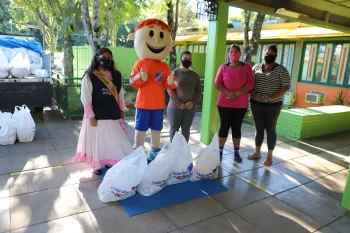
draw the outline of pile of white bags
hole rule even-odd
[[[2,113],[0,110],[0,145],[4,146],[7,145],[11,145],[15,143],[16,139],[16,124],[15,120],[12,119],[12,114],[7,112]]]
[[[122,200],[135,195],[136,189],[142,196],[150,196],[160,191],[168,185],[181,183],[189,180],[194,181],[214,179],[218,177],[220,161],[218,135],[215,134],[210,145],[203,149],[193,161],[189,147],[183,135],[176,133],[171,144],[165,145],[154,160],[148,166],[144,148],[140,147],[130,155],[126,157],[110,169],[107,172],[98,190],[99,199],[103,202],[109,202]]]
[[[30,73],[36,75],[38,77],[36,74],[37,69],[38,70],[42,70],[43,68],[43,61],[41,55],[33,51],[28,50],[27,54],[28,54],[30,61]],[[47,75],[46,77],[48,77]]]
[[[191,152],[186,140],[182,134],[176,133],[174,137],[172,142],[172,146],[174,149],[174,153],[176,154],[176,158],[173,165],[173,168],[168,181],[168,185],[171,185],[180,183],[188,181],[192,173],[193,169],[193,160]]]
[[[15,120],[17,127],[17,137],[20,142],[30,142],[34,140],[36,130],[35,123],[31,115],[29,108],[25,105],[21,106],[23,107],[15,106],[15,111],[12,118]]]
[[[7,58],[5,54],[1,48],[0,49],[0,79],[6,78],[10,75],[9,74],[8,70],[10,66]]]
[[[211,143],[205,148],[200,152],[194,160],[194,170],[190,179],[190,181],[195,181],[212,179],[216,179],[218,176],[218,168],[220,164],[219,142],[217,133],[216,133],[213,138]]]
[[[30,73],[30,61],[28,56],[27,53],[23,52],[18,52],[11,61],[10,64],[10,72],[13,77],[18,78],[23,78]]]
[[[37,70],[39,70],[39,77],[48,77],[47,70],[43,71],[43,60],[40,54],[36,52],[23,48],[16,48],[12,49],[3,47],[0,47],[0,78],[9,77],[9,73],[7,71],[7,76],[5,77],[5,72],[2,70],[5,65],[4,60],[1,55],[4,55],[7,59],[7,65],[5,69],[11,68],[9,62],[14,65],[14,70],[10,73],[16,78],[22,78],[29,74],[36,75]],[[29,64],[28,62],[29,59]]]
[[[169,176],[172,171],[175,157],[175,153],[170,144],[166,144],[158,154],[156,158],[148,165],[146,171],[140,184],[137,188],[137,190],[141,195],[146,196],[150,196],[160,191],[167,186]]]
[[[98,189],[98,193],[99,197],[102,202],[109,202],[122,200],[135,195],[136,191],[136,187],[140,184],[147,167],[147,161],[146,154],[143,147],[138,147],[133,153],[126,157],[110,169],[107,172],[101,184]]]

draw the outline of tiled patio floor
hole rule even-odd
[[[350,233],[350,218],[340,206],[343,191],[347,174],[350,151],[350,131],[300,142],[279,135],[273,166],[267,167],[262,166],[263,158],[256,162],[245,159],[248,154],[253,152],[254,144],[254,127],[244,125],[241,152],[244,157],[242,164],[233,163],[233,147],[230,141],[226,146],[220,174],[219,182],[228,187],[229,191],[129,218],[119,203],[104,204],[99,201],[97,191],[100,182],[99,177],[95,176],[87,164],[77,164],[71,159],[74,155],[81,122],[63,119],[57,111],[45,111],[43,115],[34,115],[37,126],[36,139],[30,143],[18,143],[12,146],[0,147],[0,232],[35,233],[158,233],[164,232],[183,233],[292,233],[314,232],[321,233]],[[201,115],[197,115],[193,126],[190,147],[194,154],[198,153],[205,145],[199,144]],[[168,132],[169,124],[166,120],[162,136],[162,143],[169,142]],[[132,143],[133,137],[133,118],[128,118],[128,137]],[[265,145],[263,156],[267,156]]]

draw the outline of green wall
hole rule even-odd
[[[135,62],[139,59],[134,49],[132,48],[118,47],[110,48],[113,54],[114,59],[117,67],[121,72],[124,78],[129,77],[132,69]],[[89,46],[74,46],[73,49],[74,58],[73,62],[74,70],[74,77],[82,77],[85,71],[89,66],[92,60],[93,54]],[[197,53],[193,53],[193,61],[192,68],[197,71],[200,77],[204,79],[206,54]],[[180,56],[181,52],[177,52],[177,65],[180,66]],[[166,62],[170,61],[168,57],[164,61]]]

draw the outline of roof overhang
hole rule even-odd
[[[218,0],[221,2],[226,2],[235,7],[255,11],[288,19],[334,30],[350,33],[350,0]]]

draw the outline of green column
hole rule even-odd
[[[216,104],[218,96],[218,92],[215,88],[214,84],[217,71],[221,64],[225,63],[226,43],[226,39],[228,19],[228,11],[229,5],[226,3],[219,3],[218,13],[218,17],[217,21],[209,21],[208,41],[207,45],[208,49],[206,56],[205,77],[204,86],[203,105],[202,110],[201,133],[201,142],[208,144],[211,142],[213,135],[217,132],[219,119]]]
[[[347,210],[350,211],[350,168],[349,170],[349,174],[348,172],[347,180],[343,196],[342,201],[342,207]]]

